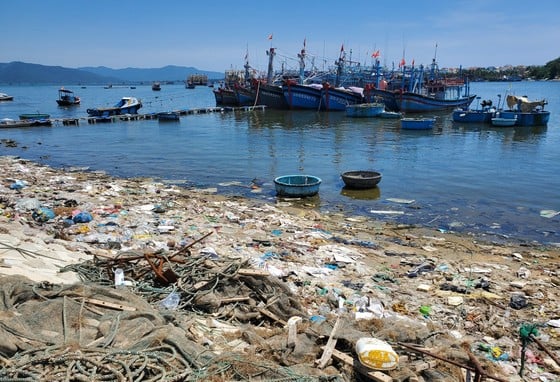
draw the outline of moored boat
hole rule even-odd
[[[135,97],[123,97],[119,102],[112,107],[102,108],[95,108],[87,109],[88,115],[96,117],[103,116],[103,117],[116,115],[129,114],[137,114],[138,110],[142,107],[141,101]]]
[[[16,128],[25,127],[46,126],[51,126],[53,122],[49,119],[23,119],[25,120],[2,119],[0,122],[0,128]]]
[[[278,85],[273,85],[265,83],[258,83],[256,87],[257,103],[259,105],[264,105],[270,108],[283,110],[284,109],[288,109],[289,107],[288,103],[287,103],[283,93],[282,87]]]
[[[181,120],[178,112],[171,111],[167,111],[169,112],[161,112],[157,113],[157,115],[158,121],[163,122],[169,122],[167,121],[173,122]]]
[[[404,129],[413,130],[432,129],[435,122],[435,118],[401,118],[401,128]]]
[[[453,99],[438,98],[431,96],[409,92],[404,92],[396,96],[396,100],[399,110],[403,112],[410,112],[415,113],[439,111],[450,110],[458,108],[468,108],[474,99],[475,95]]]
[[[344,111],[348,105],[353,105],[362,103],[363,99],[363,89],[359,88],[351,88],[333,87],[324,82],[321,95],[321,110],[332,111]]]
[[[303,197],[312,196],[317,194],[321,183],[321,179],[315,176],[309,175],[286,175],[275,178],[274,182],[277,195],[288,197]]]
[[[363,118],[376,117],[383,113],[385,109],[385,105],[381,103],[362,103],[360,104],[346,105],[346,115],[349,117],[359,118]]]
[[[50,116],[49,114],[41,113],[29,113],[27,114],[23,114],[19,115],[20,120],[47,120],[51,117]]]
[[[504,127],[510,127],[515,125],[517,120],[516,116],[499,116],[491,118],[491,122],[493,126]]]
[[[492,118],[496,116],[497,109],[492,106],[492,100],[484,100],[481,104],[481,108],[472,109],[466,108],[458,108],[453,111],[452,115],[452,119],[454,122],[471,123],[490,123]]]
[[[152,85],[152,90],[155,91],[159,91],[161,90],[161,86],[160,82],[154,82]]]
[[[287,81],[282,87],[285,99],[290,109],[307,109],[319,111],[321,107],[322,91],[322,85],[318,84],[314,84],[306,85],[298,84],[292,81]]]
[[[508,110],[504,110],[500,112],[502,118],[515,118],[516,121],[515,126],[543,126],[547,125],[550,117],[550,112],[544,110],[544,106],[547,104],[547,100],[531,101],[526,97],[519,97],[512,95],[508,95],[506,98],[506,102],[508,106]]]
[[[382,175],[378,172],[374,171],[364,171],[361,170],[357,171],[348,171],[341,174],[341,177],[345,183],[346,187],[353,189],[367,189],[376,187],[381,180]]]
[[[60,88],[58,92],[58,98],[56,101],[59,106],[69,106],[76,105],[80,104],[81,100],[80,97],[76,96],[73,91],[67,89],[61,88]]]

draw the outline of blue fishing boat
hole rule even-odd
[[[385,111],[385,105],[381,103],[360,103],[362,104],[346,105],[346,114],[348,117],[359,118],[363,118],[376,117]]]
[[[312,84],[308,85],[298,84],[292,81],[287,81],[282,87],[284,97],[290,109],[303,109],[320,110],[322,95],[322,85],[318,84]]]
[[[265,83],[258,83],[256,87],[257,103],[259,105],[264,105],[270,108],[275,109],[288,109],[289,106],[284,96],[282,86],[278,85],[271,84]]]
[[[95,108],[87,109],[88,115],[95,117],[104,117],[117,115],[128,114],[137,114],[138,110],[143,106],[140,100],[134,97],[123,97],[119,102],[112,107],[102,108]]]
[[[305,197],[312,196],[317,194],[321,183],[321,179],[315,176],[309,175],[284,175],[286,176],[281,176],[274,179],[276,193],[280,196],[293,197]]]
[[[501,117],[506,118],[515,118],[516,120],[515,126],[547,126],[550,116],[550,112],[544,110],[544,106],[547,104],[547,100],[531,101],[526,97],[520,97],[512,95],[507,95],[506,102],[509,110],[501,110]]]
[[[401,118],[401,128],[409,130],[423,130],[432,129],[435,123],[435,118]]]
[[[452,118],[454,122],[469,123],[491,123],[492,118],[496,116],[497,109],[492,104],[492,100],[483,100],[480,106],[482,107],[476,109],[462,108],[455,109],[452,114]]]
[[[396,100],[399,110],[403,112],[416,113],[450,110],[458,108],[468,108],[474,99],[474,95],[466,97],[462,97],[454,99],[437,98],[437,96],[431,96],[408,92],[404,92],[401,94],[396,96]]]
[[[355,87],[345,88],[340,88],[331,87],[328,83],[324,83],[321,94],[321,110],[332,111],[344,111],[348,105],[353,105],[362,103],[363,99],[363,94],[362,96],[363,89]]]
[[[20,120],[31,120],[35,121],[40,120],[47,120],[51,117],[50,116],[49,114],[41,113],[26,113],[28,114],[23,114],[19,115]]]

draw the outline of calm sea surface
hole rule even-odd
[[[552,112],[548,126],[507,128],[453,123],[450,113],[438,113],[436,127],[430,131],[401,131],[397,121],[375,119],[363,120],[347,118],[343,112],[314,112],[266,111],[211,113],[183,116],[178,123],[149,120],[90,125],[83,119],[78,126],[61,126],[14,129],[0,129],[0,139],[14,139],[19,145],[14,148],[0,143],[0,155],[14,155],[56,167],[85,167],[122,177],[147,176],[170,181],[187,186],[216,187],[221,194],[243,195],[272,201],[276,199],[273,180],[276,176],[305,173],[323,178],[319,195],[311,199],[322,211],[342,211],[383,220],[426,225],[448,231],[470,232],[491,240],[505,239],[560,244],[560,216],[544,217],[542,210],[560,210],[560,82],[516,82],[511,83],[473,83],[470,92],[481,96],[472,106],[485,99],[498,103],[498,94],[526,95],[531,99],[547,98],[549,104],[545,107]],[[114,105],[122,96],[137,96],[144,102],[141,113],[214,107],[215,101],[210,87],[187,89],[182,85],[162,85],[161,92],[154,92],[149,85],[105,89],[101,86],[71,87],[83,100],[80,106],[65,109],[56,105],[58,86],[3,86],[0,91],[15,96],[13,102],[0,102],[0,118],[18,119],[19,113],[49,113],[53,119],[87,117],[86,108]],[[357,192],[345,189],[339,174],[346,170],[377,170],[384,175],[377,189]],[[262,186],[262,193],[250,193],[252,180]]]

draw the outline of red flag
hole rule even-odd
[[[271,34],[268,36],[268,40],[272,40],[273,36],[273,34]]]
[[[372,53],[372,57],[374,58],[378,58],[380,56],[380,52],[381,51],[377,50],[376,51]]]
[[[400,62],[399,65],[399,67],[402,67],[406,65],[406,63],[404,57],[403,57]]]

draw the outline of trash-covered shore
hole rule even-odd
[[[14,157],[0,157],[0,276],[1,284],[0,337],[0,380],[86,380],[219,381],[223,380],[380,381],[472,381],[476,380],[521,381],[560,381],[560,249],[552,247],[481,242],[475,237],[380,222],[368,217],[318,212],[305,202],[280,199],[273,205],[262,201],[216,195],[211,190],[186,189],[145,179],[118,179],[101,173],[54,169]]]

